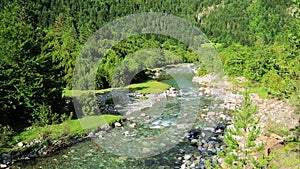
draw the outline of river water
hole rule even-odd
[[[78,168],[101,168],[105,169],[109,168],[114,169],[122,168],[126,169],[154,168],[175,168],[176,159],[182,152],[189,153],[195,152],[197,148],[190,145],[186,139],[183,139],[185,133],[196,126],[209,126],[209,124],[203,124],[200,118],[199,112],[203,109],[211,108],[212,102],[212,98],[206,97],[199,95],[197,85],[192,82],[193,73],[191,65],[186,65],[173,68],[168,68],[167,72],[172,78],[161,81],[170,84],[176,87],[180,94],[180,97],[174,97],[166,98],[154,104],[150,108],[138,111],[130,116],[134,117],[130,123],[136,123],[137,127],[131,129],[128,125],[118,129],[118,128],[113,129],[112,133],[103,139],[99,140],[88,140],[70,147],[54,153],[49,156],[21,162],[16,164],[13,168],[70,168],[74,169]],[[146,115],[147,118],[142,118]]]

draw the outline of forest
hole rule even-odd
[[[49,124],[62,123],[62,117],[69,116],[71,112],[66,101],[67,97],[62,96],[65,89],[72,89],[72,82],[73,71],[77,58],[86,42],[96,31],[110,22],[127,15],[144,12],[161,12],[180,17],[196,25],[208,38],[214,45],[223,64],[225,74],[231,77],[243,76],[251,81],[251,86],[264,88],[270,98],[289,99],[296,104],[300,102],[300,0],[256,0],[246,0],[242,1],[232,0],[126,0],[26,0],[1,0],[0,5],[0,80],[0,114],[1,140],[10,140],[14,132],[18,132],[27,127],[37,124],[41,126]],[[190,48],[176,39],[154,34],[143,34],[130,37],[115,45],[101,61],[96,76],[96,89],[105,89],[120,85],[127,85],[126,78],[121,78],[116,82],[113,76],[123,68],[116,68],[128,55],[140,50],[148,48],[158,48],[166,50],[177,56],[176,58],[169,58],[170,63],[201,63]],[[145,64],[148,68],[159,66],[160,57],[158,53],[156,60],[148,60]],[[139,71],[139,67],[129,60],[127,62],[134,72]],[[38,124],[39,119],[44,119],[44,123]],[[145,75],[141,75],[137,80],[142,80]],[[99,55],[96,50],[94,55]]]

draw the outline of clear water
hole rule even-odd
[[[199,111],[203,108],[210,107],[211,101],[198,95],[197,85],[191,81],[193,75],[189,67],[185,66],[181,66],[172,68],[167,71],[173,79],[164,80],[165,83],[171,84],[181,91],[182,97],[169,98],[154,105],[150,109],[141,110],[138,114],[143,113],[155,118],[147,121],[137,118],[135,120],[139,125],[133,129],[127,126],[121,129],[114,128],[114,137],[108,137],[104,139],[112,139],[108,141],[98,140],[89,140],[84,142],[54,153],[50,156],[22,162],[16,164],[13,168],[75,168],[101,168],[105,169],[109,168],[113,169],[124,168],[132,169],[151,168],[174,168],[176,159],[179,151],[183,150],[187,153],[192,152],[196,149],[183,140],[184,134],[187,130],[193,126],[203,123],[198,120]],[[150,137],[158,138],[160,136],[168,136],[168,140],[160,141],[146,139]],[[144,147],[150,150],[152,148],[156,150],[152,154],[142,153]],[[177,126],[184,123],[189,127],[181,129]],[[133,139],[136,141],[134,146],[129,149],[127,148],[133,145],[129,141]],[[125,138],[123,133],[127,131],[131,134]],[[159,128],[153,129],[154,126],[159,124]],[[112,149],[105,149],[111,145]],[[128,149],[128,153],[122,154]],[[133,157],[145,157],[143,158],[131,158]],[[96,142],[101,144],[96,144]]]

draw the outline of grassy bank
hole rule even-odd
[[[155,94],[161,93],[166,90],[170,88],[170,85],[160,82],[153,80],[149,80],[147,81],[135,84],[131,84],[123,88],[128,89],[129,89],[129,92],[138,92],[144,94],[154,93]],[[65,89],[63,93],[63,96],[71,97],[72,96],[79,96],[83,93],[85,93],[92,92],[101,94],[112,90],[115,89],[122,89],[120,88],[107,88],[109,89],[93,90],[80,90],[82,91],[76,90],[71,90]]]
[[[258,94],[260,98],[265,99],[271,97],[269,93],[267,92],[265,88],[260,85],[262,84],[252,82],[250,81],[243,82],[239,82],[233,77],[229,77],[228,81],[232,83],[237,86],[247,89],[249,93],[256,93]]]
[[[79,119],[70,120],[70,119],[62,123],[43,126],[41,127],[29,127],[28,129],[14,135],[12,137],[11,141],[7,142],[6,145],[0,148],[0,153],[24,149],[24,147],[20,148],[17,144],[20,142],[27,144],[34,140],[42,139],[46,139],[51,142],[63,136],[68,136],[66,137],[71,138],[83,136],[88,132],[95,130],[100,126],[107,124],[111,124],[119,120],[125,119],[121,116],[109,115],[102,115],[100,116],[90,116]],[[162,92],[168,89],[170,85],[160,82],[151,80],[136,84],[132,84],[123,88],[129,89],[129,92],[138,92],[143,94],[147,94],[152,93],[157,94]],[[81,91],[69,90],[65,89],[62,95],[68,97],[75,96],[79,96],[84,93],[90,93],[88,92],[97,93],[103,93],[117,88],[108,88],[110,89],[94,90],[89,90]]]
[[[108,124],[110,125],[115,122],[119,120],[123,120],[125,118],[121,116],[107,115],[103,115],[99,116],[91,116],[85,117],[81,119],[67,120],[65,122],[58,124],[47,125],[42,127],[34,127],[14,135],[6,148],[2,148],[0,149],[0,153],[24,149],[17,146],[18,143],[21,142],[25,144],[29,143],[34,140],[42,139],[50,141],[50,142],[55,140],[63,136],[67,136],[70,138],[83,136],[85,135],[87,131],[96,131],[99,126],[103,126],[104,124]]]

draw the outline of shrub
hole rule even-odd
[[[85,92],[87,93],[83,93],[74,100],[76,104],[75,103],[76,112],[78,113],[79,117],[84,116],[86,116],[95,115],[99,108],[98,107],[97,103],[97,99],[94,93],[90,92]]]
[[[262,84],[268,91],[270,93],[273,95],[278,96],[282,95],[282,93],[284,90],[285,86],[285,82],[283,78],[277,74],[277,73],[274,69],[272,70],[271,70],[262,77]]]
[[[6,126],[2,126],[0,123],[0,146],[1,148],[6,145],[7,145],[7,143],[11,138],[14,133],[11,127],[7,125]]]
[[[255,159],[251,154],[260,151],[264,149],[263,144],[257,145],[255,142],[256,138],[258,138],[260,134],[260,128],[256,127],[259,121],[253,117],[258,112],[256,106],[253,106],[247,91],[245,95],[245,99],[240,110],[236,109],[233,119],[233,125],[228,127],[225,134],[224,139],[226,146],[224,149],[226,153],[224,160],[227,164],[229,168],[248,168],[261,167],[266,165],[266,160],[262,158]]]
[[[201,66],[198,70],[198,76],[203,76],[207,74],[208,73],[207,69],[203,66]]]
[[[58,116],[60,116],[56,113],[53,113],[51,108],[52,107],[44,104],[43,104],[34,110],[35,111],[31,114],[32,118],[28,121],[34,126],[45,126],[45,125],[57,123],[59,119]]]

